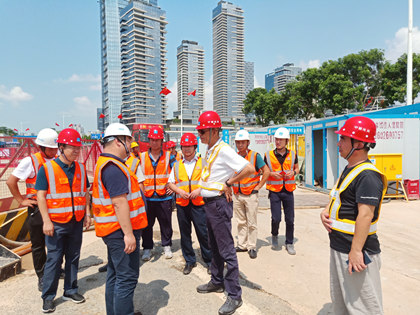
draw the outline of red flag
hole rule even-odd
[[[16,129],[12,129],[17,132],[18,132],[18,129],[14,128]]]
[[[165,96],[171,93],[171,91],[166,87],[164,87],[159,94],[164,94]]]
[[[69,127],[73,127],[73,124],[69,124],[68,128]]]
[[[105,118],[105,116],[102,112],[99,117],[100,119]]]
[[[117,116],[120,120],[121,119],[123,118],[122,113]]]
[[[193,91],[188,93],[188,95],[196,96],[196,90]]]
[[[25,132],[26,131],[29,131],[30,129],[31,128],[26,128]]]
[[[61,126],[57,123],[55,123],[56,126]]]

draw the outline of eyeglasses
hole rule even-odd
[[[200,129],[198,130],[197,131],[199,135],[204,135],[207,131],[209,129]]]

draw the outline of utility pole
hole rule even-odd
[[[412,44],[412,39],[413,17],[413,2],[412,0],[408,0],[408,36],[407,57],[407,91],[406,104],[408,105],[412,105],[412,73],[413,69]]]

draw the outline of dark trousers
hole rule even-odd
[[[216,285],[220,285],[224,284],[226,291],[231,298],[240,300],[242,291],[239,282],[239,269],[233,238],[231,232],[231,221],[233,214],[233,208],[232,203],[228,203],[225,198],[220,198],[206,203],[204,207],[206,213],[208,230],[209,242],[213,257],[211,264],[211,281]],[[224,266],[225,262],[227,266],[227,271],[225,277],[223,276]]]
[[[136,239],[136,248],[132,253],[128,254],[124,253],[125,244],[123,238],[103,238],[108,250],[108,262],[105,297],[107,315],[123,315],[134,314],[134,305],[133,301],[134,293],[138,281],[140,264],[139,249],[139,240],[141,233],[141,229],[133,232]]]
[[[53,222],[54,226],[54,233],[52,237],[48,236],[45,236],[45,240],[48,252],[47,253],[47,259],[44,272],[42,298],[48,300],[53,300],[56,295],[60,275],[63,256],[65,256],[65,268],[64,291],[65,294],[74,294],[78,292],[77,277],[80,255],[80,251],[82,242],[83,220],[77,222],[74,217],[69,222],[64,224]]]
[[[152,249],[154,245],[153,240],[153,227],[156,219],[156,217],[159,223],[161,234],[161,238],[162,246],[172,246],[172,233],[173,235],[171,216],[172,218],[172,199],[168,200],[160,201],[152,201],[146,200],[147,208],[146,212],[147,214],[148,226],[143,230],[142,235],[143,240],[142,245],[144,249]]]
[[[43,276],[46,259],[45,240],[45,236],[43,232],[43,221],[38,207],[37,206],[33,208],[28,206],[28,219],[29,231],[31,242],[32,255],[34,268],[38,278],[42,278]]]
[[[279,231],[279,227],[281,220],[281,216],[282,204],[283,207],[286,225],[286,244],[293,244],[294,234],[294,197],[293,192],[282,190],[284,191],[276,192],[270,191],[269,194],[272,218],[271,223],[272,227],[271,229],[271,233],[273,236],[277,236]]]
[[[177,205],[177,215],[181,238],[181,247],[183,256],[187,264],[192,264],[196,263],[196,257],[192,245],[192,240],[191,236],[192,232],[192,223],[193,223],[200,246],[202,258],[206,264],[210,264],[212,257],[208,240],[206,220],[206,215],[203,206],[197,206],[190,202],[186,207]]]

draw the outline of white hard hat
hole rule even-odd
[[[104,138],[112,136],[127,136],[131,137],[131,133],[127,126],[123,125],[125,124],[117,123],[111,123],[106,129],[104,134]]]
[[[250,140],[248,131],[244,130],[240,130],[236,133],[235,137],[235,141],[248,140]]]
[[[39,132],[35,141],[35,143],[43,147],[54,148],[58,148],[57,142],[58,134],[56,131],[50,128],[44,128]]]
[[[289,130],[287,128],[281,127],[275,131],[274,137],[280,139],[290,139],[290,137]]]

